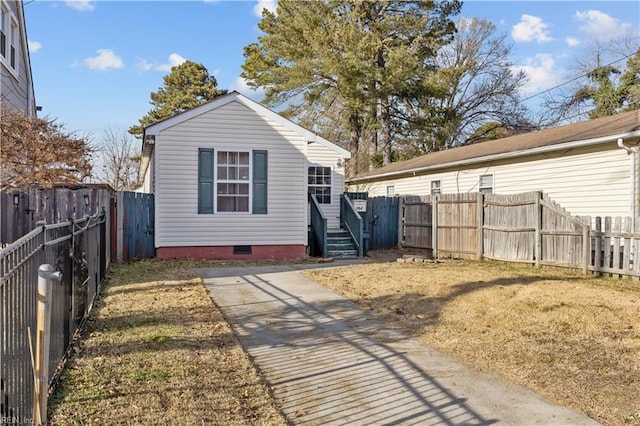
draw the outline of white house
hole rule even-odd
[[[640,216],[640,146],[640,111],[632,111],[611,116],[504,138],[427,154],[416,158],[392,164],[348,180],[349,191],[368,191],[370,196],[413,195],[478,192],[507,194],[541,190],[574,215],[609,216]]]
[[[340,198],[344,190],[344,164],[350,153],[237,92],[232,92],[188,111],[154,124],[145,129],[140,174],[143,191],[155,194],[155,242],[157,257],[162,258],[248,259],[294,259],[306,256],[308,243],[308,192],[314,192],[331,227],[339,227]]]
[[[10,107],[31,117],[36,114],[36,108],[32,75],[27,39],[23,5],[23,1],[7,0],[0,0],[0,99]]]

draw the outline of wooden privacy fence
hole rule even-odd
[[[101,213],[103,208],[107,211],[107,221],[110,221],[110,205],[115,202],[116,193],[109,185],[101,184],[88,184],[75,187],[58,187],[47,189],[33,187],[28,189],[0,192],[0,242],[4,245],[11,243],[36,228],[38,222],[43,221],[48,224],[65,222],[70,219],[76,220],[88,215]]]
[[[400,248],[424,249],[431,257],[484,258],[506,261],[569,267],[599,273],[640,276],[640,230],[638,225],[640,219],[624,218],[573,216],[539,191],[509,195],[472,193],[458,194],[440,194],[433,196],[407,196],[400,199],[399,232],[398,239]]]

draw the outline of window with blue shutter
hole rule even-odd
[[[268,174],[266,150],[255,150],[251,152],[214,151],[214,149],[200,148],[198,152],[198,214],[212,214],[216,212],[234,213],[239,212],[249,213],[249,199],[251,199],[251,214],[267,214],[268,199],[267,194],[267,178]]]
[[[267,214],[267,207],[268,201],[267,192],[268,194],[267,188],[268,164],[267,159],[268,155],[266,150],[253,150],[253,180],[252,189],[253,191],[252,214]]]
[[[198,214],[214,214],[214,150],[210,149],[200,148],[198,154]]]

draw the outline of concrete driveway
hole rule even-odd
[[[198,271],[212,300],[221,309],[256,366],[263,374],[280,404],[283,413],[291,423],[314,425],[411,425],[480,425],[497,424],[520,425],[597,425],[595,421],[571,409],[557,405],[522,387],[508,383],[494,375],[475,372],[406,336],[402,331],[364,311],[345,298],[305,277],[300,273],[302,269],[327,265],[284,265],[286,266],[207,268]]]

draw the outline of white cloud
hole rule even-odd
[[[108,49],[101,49],[97,50],[98,55],[95,57],[87,58],[83,61],[86,66],[91,69],[103,71],[111,68],[116,69],[123,68],[124,64],[121,58],[115,54],[112,50]]]
[[[522,70],[527,75],[528,79],[527,83],[521,88],[521,94],[526,96],[531,94],[549,89],[561,83],[565,78],[566,70],[557,68],[556,64],[551,54],[536,54],[535,57],[527,58],[524,64],[513,66],[512,71],[516,73]]]
[[[256,5],[253,7],[253,11],[256,16],[261,17],[262,17],[262,13],[263,9],[266,9],[271,12],[275,14],[276,13],[277,5],[277,1],[275,0],[258,0]]]
[[[583,32],[593,39],[608,40],[615,38],[631,30],[633,25],[626,23],[622,23],[617,19],[603,12],[596,10],[590,10],[585,12],[577,11],[575,15],[575,19],[584,24],[579,27]]]
[[[229,91],[237,91],[246,96],[256,101],[256,102],[260,102],[264,96],[265,92],[264,88],[254,88],[248,85],[245,79],[241,77],[237,77],[234,81],[229,88]]]
[[[42,46],[42,45],[40,42],[28,40],[28,48],[30,53],[34,53],[40,50]]]
[[[511,32],[512,36],[516,42],[526,42],[535,41],[539,43],[547,42],[553,40],[548,33],[548,24],[544,23],[540,17],[524,14],[521,18],[520,22],[514,25]]]
[[[79,11],[91,11],[95,9],[95,2],[92,0],[66,0],[65,2],[67,6],[68,6]]]
[[[151,62],[146,59],[142,58],[137,60],[136,65],[136,70],[143,72],[154,70],[156,71],[169,72],[171,71],[172,67],[180,65],[187,60],[179,54],[175,53],[171,53],[168,58],[168,63],[163,63]]]
[[[171,71],[171,68],[175,66],[181,65],[182,63],[186,62],[186,59],[180,55],[176,53],[171,53],[168,58],[168,63],[159,65],[156,68],[157,70],[162,71],[167,71],[167,72]]]
[[[569,36],[565,38],[565,42],[566,42],[568,46],[572,47],[576,46],[580,44],[580,40],[578,38]]]

